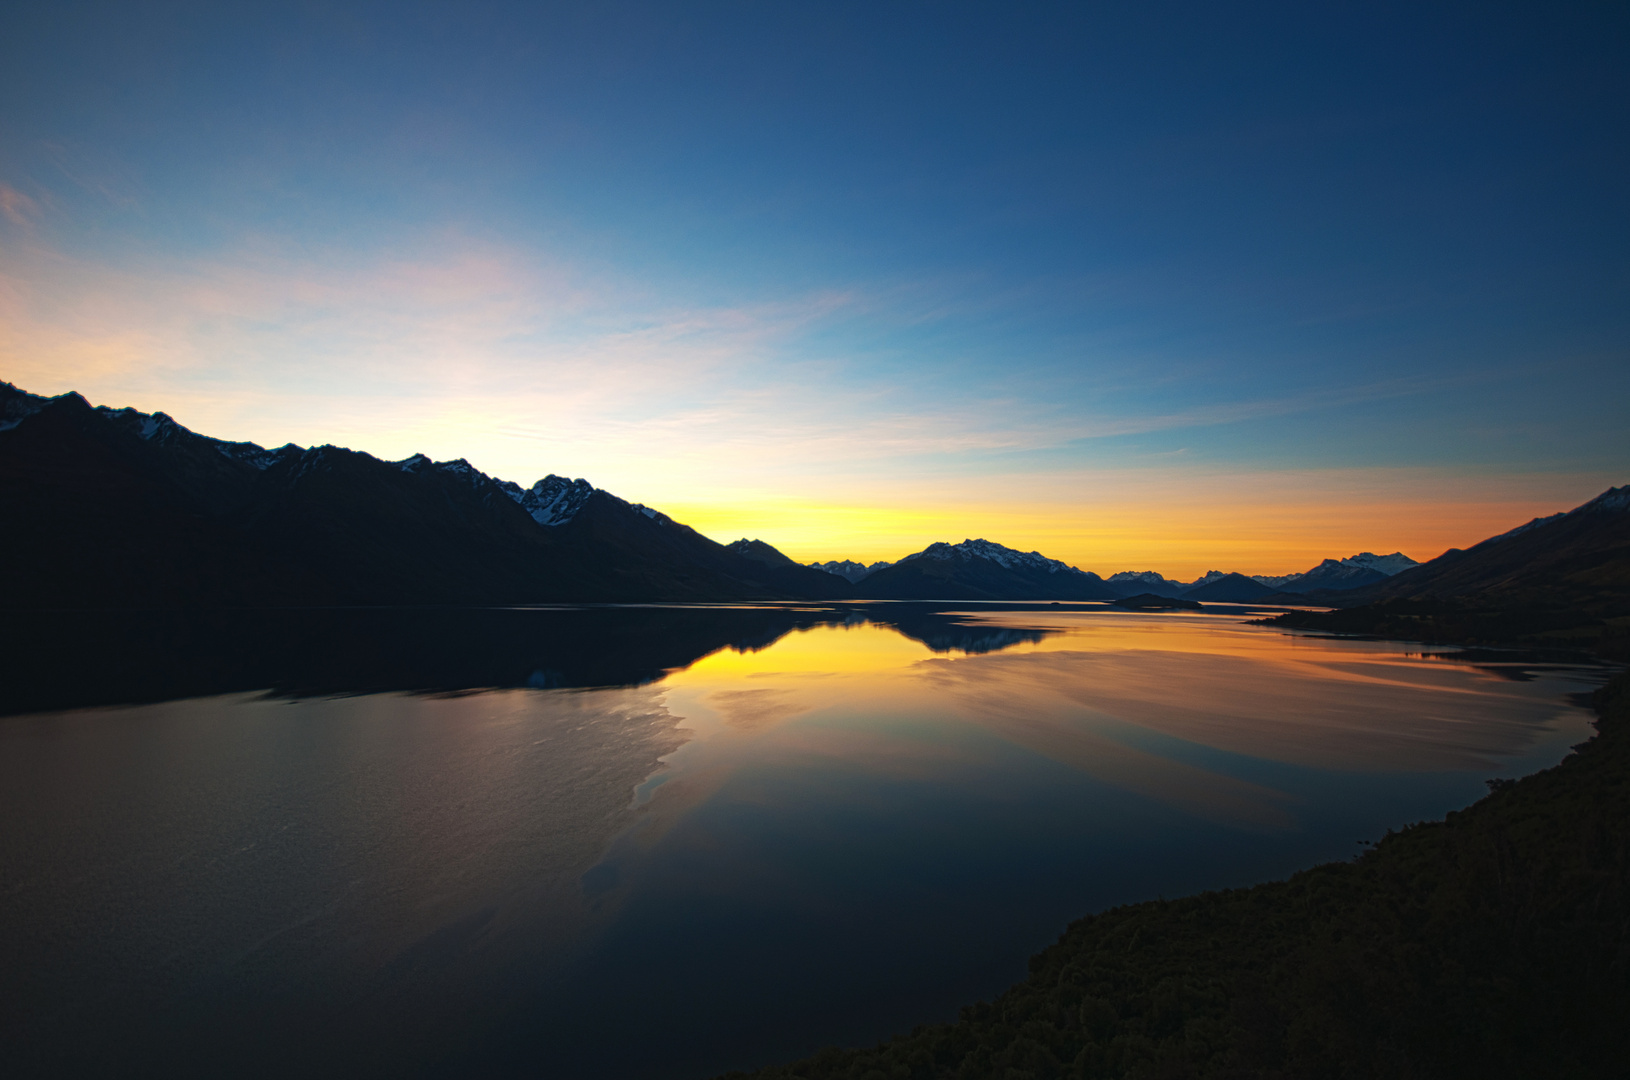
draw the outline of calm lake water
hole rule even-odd
[[[1289,634],[1224,613],[1135,614],[1088,605],[950,611],[919,604],[433,613],[310,613],[217,623],[75,621],[7,626],[6,713],[0,720],[0,1069],[7,1075],[492,1075],[689,1079],[887,1036],[1003,989],[1075,917],[1116,904],[1261,881],[1358,852],[1360,842],[1475,801],[1488,779],[1543,769],[1591,734],[1590,716],[1572,697],[1605,681],[1602,670],[1517,656]]]

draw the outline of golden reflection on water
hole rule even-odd
[[[707,744],[706,755],[674,754],[671,799],[691,805],[716,789],[748,754],[838,755],[870,769],[901,773],[938,767],[929,759],[972,753],[966,740],[927,740],[898,731],[904,716],[976,728],[1102,781],[1203,815],[1258,829],[1290,826],[1290,796],[1194,762],[1207,750],[1315,769],[1368,772],[1487,770],[1530,749],[1552,721],[1570,713],[1554,690],[1407,653],[1398,645],[1291,635],[1224,616],[1035,611],[968,614],[964,619],[997,627],[1053,630],[1051,636],[985,654],[937,653],[882,625],[826,627],[794,633],[759,651],[722,651],[670,676],[663,684],[669,708]]]

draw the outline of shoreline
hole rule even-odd
[[[1029,978],[947,1024],[926,1025],[868,1049],[826,1049],[801,1062],[727,1074],[720,1080],[1000,1077],[1468,1076],[1610,1075],[1630,1053],[1622,1018],[1630,1004],[1630,674],[1623,671],[1594,694],[1597,733],[1557,765],[1518,780],[1491,781],[1489,794],[1467,808],[1390,833],[1352,861],[1319,865],[1277,882],[1113,908],[1073,922],[1056,943],[1031,958]]]

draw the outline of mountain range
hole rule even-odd
[[[893,564],[889,561],[877,561],[870,564],[866,564],[851,560],[834,560],[823,562],[812,562],[805,565],[837,575],[852,583],[857,583],[867,576]]]
[[[1053,559],[981,539],[932,544],[895,562],[799,564],[766,542],[745,538],[723,546],[650,507],[626,501],[583,480],[550,475],[527,487],[488,476],[462,459],[438,463],[421,454],[393,462],[336,446],[274,448],[194,434],[165,414],[93,406],[75,392],[48,399],[0,382],[0,504],[7,506],[7,528],[0,531],[0,556],[10,571],[0,606],[19,608],[283,607],[321,605],[497,605],[566,602],[889,599],[904,600],[1109,600],[1146,594],[1205,602],[1358,604],[1407,596],[1451,596],[1492,588],[1520,601],[1536,566],[1548,567],[1544,588],[1612,590],[1623,571],[1602,540],[1602,522],[1624,519],[1625,489],[1420,565],[1400,553],[1329,559],[1304,573],[1274,577],[1212,571],[1186,584],[1150,571],[1124,571],[1106,579]]]
[[[420,454],[394,463],[335,446],[266,448],[197,435],[163,414],[93,407],[76,393],[45,399],[0,383],[0,502],[7,507],[7,526],[0,534],[0,555],[10,572],[2,603],[17,608],[96,607],[138,608],[436,604],[521,604],[546,602],[830,598],[849,592],[843,579],[793,564],[776,565],[743,557],[649,507],[632,504],[581,481],[549,476],[527,489],[495,480],[461,460],[437,463]]]
[[[1538,519],[1463,550],[1456,549],[1371,586],[1337,594],[1343,601],[1331,611],[1290,611],[1269,621],[1283,626],[1431,642],[1520,644],[1529,647],[1588,649],[1621,662],[1630,661],[1630,485],[1616,487],[1570,511]]]
[[[856,586],[868,596],[881,599],[1099,600],[1115,598],[1122,595],[1097,576],[1033,552],[1023,553],[983,539],[968,539],[958,544],[936,543],[866,576]]]
[[[1308,571],[1284,575],[1248,575],[1212,570],[1191,582],[1173,581],[1153,571],[1125,571],[1110,575],[1106,580],[1113,588],[1138,590],[1161,596],[1240,602],[1255,601],[1272,594],[1330,592],[1354,589],[1377,583],[1420,564],[1400,552],[1382,556],[1365,552],[1342,559],[1327,559]]]
[[[1565,605],[1604,611],[1630,607],[1630,484],[1613,488],[1569,511],[1537,519],[1464,550],[1454,548],[1435,559],[1398,574],[1362,593],[1367,603],[1405,599],[1426,600],[1460,599],[1473,596],[1508,607]]]

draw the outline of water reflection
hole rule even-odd
[[[147,705],[14,715],[0,722],[0,1058],[8,1075],[156,1073],[690,1077],[885,1035],[999,989],[1071,917],[1112,903],[1257,881],[1354,851],[1354,841],[1471,801],[1486,777],[1543,767],[1589,734],[1585,714],[1566,697],[1599,681],[1599,671],[1505,655],[1414,654],[1394,644],[1295,637],[1216,615],[1155,615],[1086,608],[954,611],[900,604],[483,612],[297,613],[102,624],[72,615],[8,626],[7,711],[148,700]]]
[[[0,614],[0,715],[165,700],[255,690],[296,697],[400,691],[451,693],[474,689],[630,686],[651,683],[716,651],[756,652],[799,630],[822,626],[885,625],[935,651],[987,652],[1043,638],[1050,630],[973,624],[928,604],[822,605],[615,606],[515,609],[365,609],[187,612],[45,612]]]

